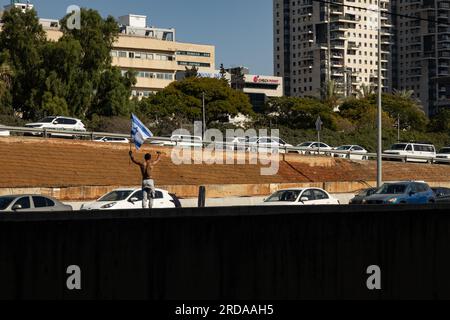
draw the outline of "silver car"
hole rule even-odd
[[[74,209],[70,206],[64,204],[53,198],[45,196],[39,195],[13,195],[9,196],[0,196],[0,213],[10,213],[33,212],[58,212],[71,211]]]

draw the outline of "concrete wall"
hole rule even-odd
[[[142,211],[81,214],[0,215],[0,299],[111,299],[204,300],[219,299],[223,300],[250,299],[266,300],[297,299],[450,299],[450,218],[448,205],[425,206],[373,207],[253,207],[169,210],[154,210],[151,216]],[[76,265],[81,269],[81,291],[66,290],[67,266]],[[381,291],[369,291],[366,285],[368,277],[367,268],[375,264],[381,268]]]

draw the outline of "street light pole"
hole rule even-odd
[[[202,139],[205,140],[206,126],[206,119],[205,102],[205,94],[206,93],[202,92],[202,111],[203,115],[202,126]]]
[[[378,116],[377,123],[378,121],[377,128],[378,132],[377,133],[378,138],[377,145],[377,187],[380,188],[383,182],[382,167],[382,116],[382,74],[381,69],[382,65],[381,60],[382,55],[381,52],[381,30],[382,26],[381,21],[381,3],[382,2],[378,1]]]

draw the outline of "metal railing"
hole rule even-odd
[[[262,150],[270,150],[270,153],[296,153],[300,155],[314,155],[335,157],[344,156],[343,158],[351,159],[357,157],[363,160],[377,159],[377,153],[372,153],[332,150],[320,148],[305,148],[295,147],[275,146],[251,143],[247,143],[203,141],[197,141],[178,139],[173,139],[169,137],[151,137],[145,143],[162,146],[166,146],[203,147],[213,147],[217,150],[222,150],[226,149],[231,151],[254,152],[258,153]],[[99,132],[60,130],[39,128],[0,126],[0,131],[7,131],[22,134],[30,134],[47,138],[54,136],[71,136],[75,138],[84,138],[88,140],[93,140],[97,138],[124,138],[128,139],[132,142],[130,135],[122,134]],[[430,156],[410,155],[384,154],[382,156],[384,160],[399,160],[405,162],[450,163],[450,159],[439,158]]]

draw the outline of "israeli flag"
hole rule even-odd
[[[151,131],[147,128],[145,126],[133,113],[131,116],[131,136],[134,141],[136,149],[139,150],[144,142],[149,138],[153,137],[153,135]]]

